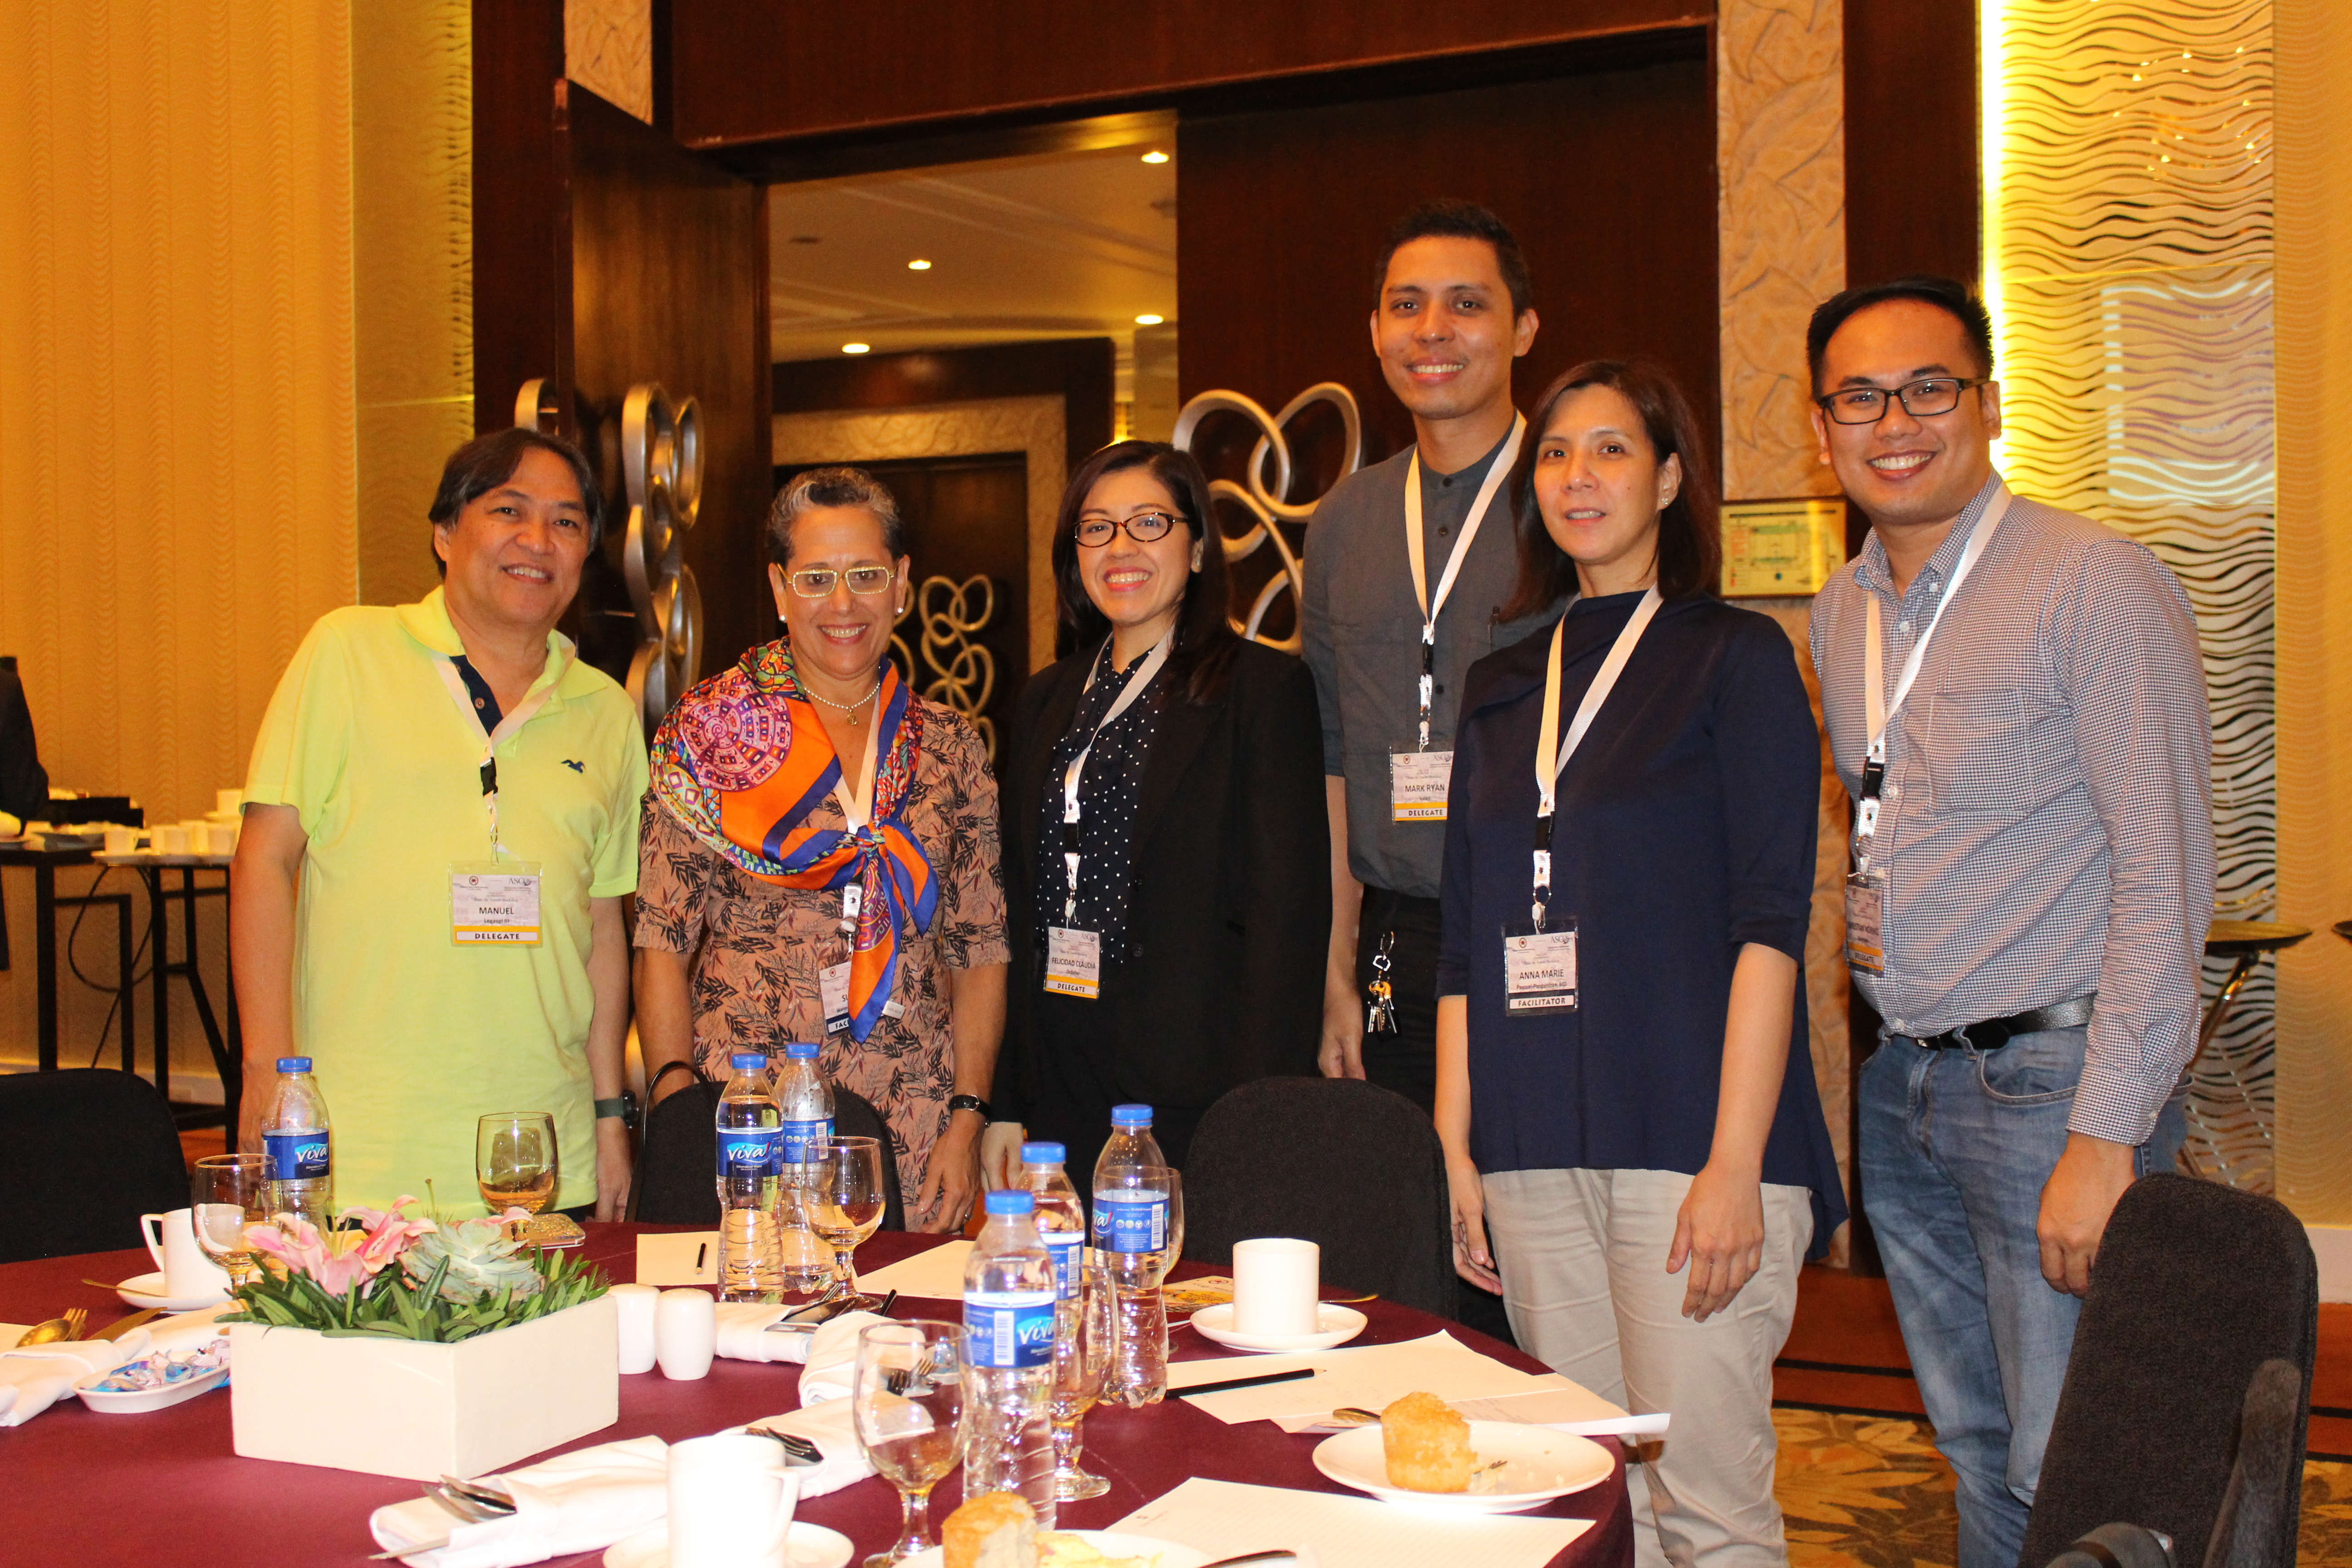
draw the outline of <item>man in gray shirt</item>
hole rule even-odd
[[[1388,385],[1414,418],[1415,446],[1347,478],[1318,506],[1307,535],[1304,643],[1320,700],[1332,847],[1333,910],[1320,1064],[1326,1076],[1365,1078],[1433,1107],[1438,903],[1448,768],[1463,679],[1473,661],[1557,619],[1557,606],[1518,624],[1497,620],[1517,580],[1516,511],[1510,478],[1525,428],[1512,400],[1512,363],[1530,348],[1538,328],[1525,263],[1512,232],[1488,210],[1467,203],[1438,200],[1415,208],[1392,227],[1378,267],[1370,338]]]
[[[1817,596],[1810,633],[1836,767],[1857,802],[1847,910],[1849,964],[1885,1025],[1860,1083],[1862,1184],[1923,1402],[1957,1478],[1960,1568],[2010,1568],[2018,1559],[2084,1292],[2113,1205],[2137,1175],[2169,1168],[2183,1134],[2175,1086],[2197,1043],[2200,959],[2214,889],[2208,707],[2195,623],[2180,584],[2147,550],[2095,521],[2011,493],[1990,462],[2001,415],[1986,310],[1957,282],[1917,277],[1837,296],[1816,311],[1809,337],[1822,456],[1874,526],[1862,552]]]

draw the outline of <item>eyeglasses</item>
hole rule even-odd
[[[1899,400],[1907,414],[1916,418],[1945,414],[1956,407],[1963,389],[1988,384],[1986,378],[1923,378],[1892,390],[1871,386],[1848,387],[1813,399],[1833,422],[1843,425],[1874,425],[1881,421],[1894,400]]]
[[[1165,537],[1178,523],[1178,519],[1165,512],[1153,511],[1136,515],[1121,522],[1100,517],[1084,518],[1076,524],[1075,534],[1077,543],[1087,547],[1100,547],[1108,544],[1122,527],[1130,539],[1139,543],[1150,543]]]
[[[832,594],[836,583],[845,577],[850,591],[855,595],[870,595],[886,592],[895,576],[895,568],[877,566],[861,566],[849,569],[845,573],[830,568],[809,568],[793,572],[789,577],[794,592],[800,597],[813,600],[824,598]]]

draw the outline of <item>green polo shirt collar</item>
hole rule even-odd
[[[420,602],[396,606],[395,614],[407,635],[434,653],[448,658],[462,656],[467,650],[446,611],[445,586],[436,586]],[[525,697],[561,682],[576,648],[572,640],[551,627],[547,636],[547,659],[540,676],[533,681]],[[561,689],[550,690],[540,711],[551,711],[563,706]]]

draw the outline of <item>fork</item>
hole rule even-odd
[[[440,1482],[419,1483],[425,1496],[436,1503],[446,1511],[466,1523],[481,1523],[506,1517],[504,1513],[487,1508],[463,1494],[455,1492]]]
[[[824,1461],[821,1448],[812,1441],[796,1435],[779,1431],[764,1426],[753,1426],[745,1427],[746,1434],[767,1436],[780,1443],[785,1451],[789,1467],[811,1467],[822,1465]]]

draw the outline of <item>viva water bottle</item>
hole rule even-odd
[[[814,1173],[810,1164],[812,1146],[833,1137],[835,1131],[833,1093],[817,1070],[818,1044],[795,1041],[785,1046],[785,1062],[777,1074],[774,1091],[781,1113],[781,1174],[777,1205],[780,1283],[782,1300],[798,1303],[818,1298],[834,1283],[832,1255],[814,1229],[806,1202]]]
[[[1022,1145],[1024,1183],[1035,1203],[1034,1223],[1054,1266],[1058,1297],[1066,1316],[1076,1299],[1081,1279],[1087,1229],[1086,1215],[1065,1169],[1066,1151],[1059,1142],[1035,1142]]]
[[[271,1215],[287,1214],[310,1222],[323,1234],[332,1226],[331,1130],[326,1102],[312,1072],[310,1057],[289,1057],[277,1059],[278,1077],[259,1121],[268,1208]]]
[[[1094,1240],[1117,1297],[1118,1323],[1118,1341],[1103,1398],[1138,1407],[1160,1402],[1166,1393],[1168,1333],[1160,1281],[1175,1259],[1177,1246],[1174,1177],[1150,1131],[1152,1110],[1148,1105],[1126,1104],[1112,1109],[1113,1134],[1097,1163],[1094,1179]]]
[[[719,1203],[719,1299],[725,1301],[776,1301],[781,1290],[777,1208],[781,1176],[782,1114],[767,1083],[767,1058],[760,1052],[740,1052],[730,1058],[733,1073],[724,1090],[716,1113],[717,1185]]]
[[[1056,1300],[1053,1267],[1034,1222],[1035,1200],[1027,1191],[1000,1190],[986,1194],[987,1221],[967,1264],[963,1301],[966,1367],[966,1424],[963,1485],[967,1497],[999,1490],[1016,1492],[1030,1503],[1041,1530],[1053,1528],[1056,1513],[1049,1405],[1054,1378]]]

